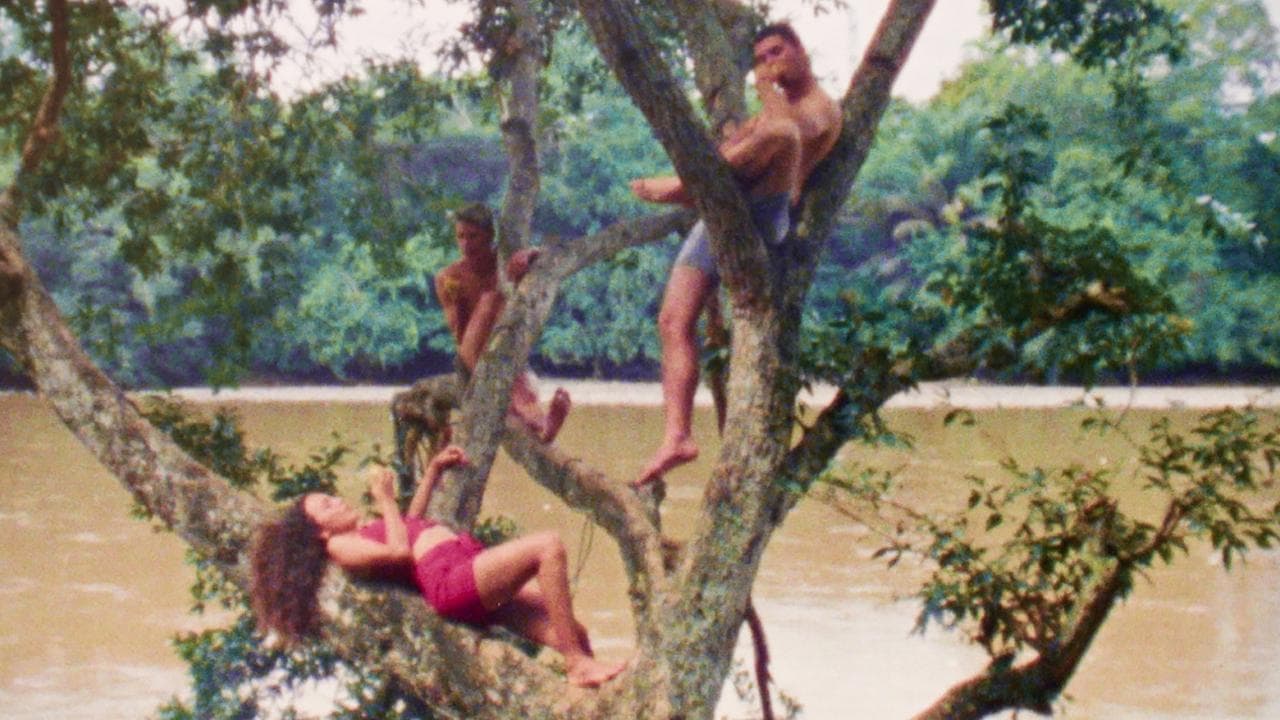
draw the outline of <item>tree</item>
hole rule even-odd
[[[396,403],[406,425],[455,404],[461,417],[456,433],[472,459],[433,499],[432,515],[462,527],[474,525],[490,466],[500,444],[534,478],[611,535],[623,559],[637,632],[634,663],[624,676],[600,691],[565,693],[562,679],[506,642],[435,618],[417,600],[333,577],[324,590],[332,608],[321,636],[326,653],[386,677],[403,696],[468,717],[710,717],[749,603],[753,579],[770,538],[805,492],[823,478],[885,506],[885,487],[845,482],[827,472],[838,449],[852,438],[872,438],[881,430],[876,411],[894,392],[921,380],[1014,363],[1030,355],[1093,367],[1132,367],[1180,336],[1169,299],[1135,270],[1115,236],[1104,228],[1059,226],[1041,214],[1030,193],[1042,168],[1043,119],[1013,106],[986,124],[998,151],[986,158],[993,215],[969,229],[965,248],[915,311],[951,313],[945,331],[902,334],[858,314],[856,304],[803,329],[807,295],[832,224],[872,146],[893,82],[934,4],[931,0],[892,1],[841,102],[844,124],[836,149],[809,183],[792,240],[783,252],[768,252],[748,220],[745,202],[672,67],[687,57],[711,128],[745,114],[743,49],[756,16],[734,2],[681,0],[666,8],[614,0],[584,0],[576,4],[480,1],[472,34],[504,96],[502,129],[511,169],[498,225],[501,253],[527,245],[538,191],[539,77],[552,33],[578,18],[662,145],[709,226],[731,304],[728,398],[721,453],[707,482],[697,528],[683,547],[668,541],[661,529],[661,484],[639,493],[503,422],[510,391],[566,277],[594,262],[665,235],[689,220],[687,211],[619,221],[585,237],[552,242],[518,289],[472,377],[428,379]],[[996,559],[963,532],[962,523],[917,516],[940,579],[928,588],[927,612],[974,625],[993,662],[978,676],[958,685],[921,717],[976,718],[1003,708],[1044,709],[1061,692],[1111,606],[1129,590],[1134,572],[1203,532],[1229,557],[1276,539],[1276,509],[1251,505],[1240,496],[1274,474],[1278,440],[1250,414],[1209,418],[1193,440],[1157,427],[1145,459],[1153,486],[1169,495],[1168,513],[1157,526],[1123,516],[1101,478],[1071,471],[1052,474],[1012,467],[1017,483],[976,487],[970,503],[994,529],[1023,502],[1026,509],[1010,550]],[[105,3],[75,4],[19,5],[21,22],[47,51],[48,82],[23,143],[14,180],[0,201],[0,343],[67,424],[151,514],[186,540],[208,569],[235,586],[246,584],[245,548],[269,506],[190,455],[138,410],[86,356],[23,254],[18,221],[38,196],[40,175],[76,138],[59,138],[61,112],[66,102],[95,97],[102,79],[72,56],[91,39],[109,36],[124,10]],[[1090,67],[1113,73],[1118,112],[1142,120],[1143,71],[1152,59],[1179,55],[1175,20],[1161,6],[1142,0],[1107,4],[992,1],[995,28],[1014,42],[1044,42]],[[229,73],[240,42],[271,46],[251,20],[263,8],[251,3],[191,4],[189,12],[221,14],[224,23],[209,23],[210,50]],[[840,388],[831,404],[796,427],[795,398],[803,383],[829,381]],[[249,29],[228,32],[242,12]],[[1028,567],[1041,573],[1025,587]]]

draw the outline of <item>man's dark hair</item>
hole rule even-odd
[[[491,236],[494,232],[494,225],[493,214],[490,208],[482,203],[472,203],[453,212],[452,216],[453,222],[463,222],[480,228],[487,231]]]
[[[752,43],[753,46],[771,36],[778,36],[782,38],[787,42],[798,48],[803,49],[804,46],[798,35],[790,24],[786,22],[776,22],[767,25],[760,29],[756,34]]]

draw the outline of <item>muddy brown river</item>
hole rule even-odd
[[[37,399],[26,395],[0,395],[0,715],[6,718],[142,718],[185,687],[184,667],[169,646],[171,635],[210,621],[188,615],[190,573],[179,540],[128,516],[129,497]],[[816,501],[805,500],[775,537],[764,559],[755,597],[767,631],[778,685],[801,704],[805,718],[905,718],[924,708],[946,688],[981,668],[985,657],[956,635],[932,626],[925,635],[911,633],[917,606],[907,598],[919,573],[909,567],[889,572],[871,556],[877,545],[862,526]],[[1070,686],[1062,718],[1201,720],[1280,718],[1280,554],[1255,554],[1228,574],[1208,549],[1197,547],[1170,568],[1158,568],[1112,616]],[[868,459],[898,470],[912,492],[928,498],[957,494],[965,473],[996,475],[998,458],[1012,453],[1025,463],[1076,463],[1133,467],[1133,451],[1114,435],[1102,441],[1077,432],[1086,409],[978,409],[976,427],[942,430],[942,409],[897,408],[887,414],[892,423],[915,436],[916,450],[877,450]],[[622,571],[610,539],[567,511],[504,458],[499,458],[484,511],[509,515],[525,530],[558,529],[571,549],[577,606],[603,657],[626,657],[632,642]],[[332,441],[331,430],[362,451],[391,442],[386,404],[378,402],[235,402],[251,444],[270,446],[297,462]],[[660,431],[660,410],[650,406],[576,406],[560,439],[562,446],[622,481],[638,473]],[[710,461],[703,459],[671,475],[663,523],[676,536],[688,532]],[[697,421],[706,459],[716,455],[711,417],[700,409]],[[719,715],[735,718],[751,715],[727,688]],[[1140,433],[1152,412],[1131,411],[1127,426]],[[1179,410],[1184,422],[1198,411]]]

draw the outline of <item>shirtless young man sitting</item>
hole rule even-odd
[[[505,298],[498,285],[498,256],[493,246],[494,228],[491,210],[482,204],[472,204],[453,214],[455,238],[462,257],[442,270],[435,278],[435,291],[444,312],[446,322],[456,341],[459,358],[472,373],[505,304]],[[570,409],[570,397],[564,389],[557,388],[546,414],[542,413],[527,373],[521,373],[515,380],[511,394],[510,412],[544,442],[551,442],[559,431]],[[515,284],[521,280],[537,254],[537,249],[528,248],[514,253],[506,267],[508,279]]]
[[[762,109],[728,136],[718,149],[747,194],[753,220],[766,243],[777,245],[790,230],[789,209],[798,202],[805,182],[816,165],[831,151],[842,127],[839,107],[818,85],[802,43],[789,24],[779,23],[762,28],[753,41],[755,85]],[[656,480],[671,469],[697,458],[698,448],[692,437],[691,418],[699,371],[696,329],[698,317],[719,281],[705,226],[700,221],[686,238],[671,271],[658,319],[662,353],[662,381],[665,417],[664,439],[635,485],[640,486]],[[689,204],[690,199],[677,176],[637,179],[630,184],[634,195],[649,202]]]

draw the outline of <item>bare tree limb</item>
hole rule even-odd
[[[497,244],[503,262],[515,251],[529,244],[534,210],[540,186],[540,173],[536,134],[539,105],[538,76],[543,64],[542,44],[536,18],[528,0],[511,0],[511,10],[516,22],[511,46],[515,49],[515,58],[508,82],[509,90],[501,127],[509,162],[508,186],[499,218]]]
[[[570,507],[579,510],[610,534],[617,542],[631,587],[630,594],[638,618],[652,620],[652,606],[662,604],[669,589],[664,561],[663,539],[657,526],[656,508],[645,504],[629,485],[616,481],[556,447],[538,442],[535,437],[512,421],[504,447],[515,461],[527,470],[538,483],[558,496]]]
[[[21,189],[26,179],[36,171],[48,150],[58,137],[58,126],[62,107],[72,81],[69,50],[68,6],[66,0],[49,0],[51,57],[53,73],[32,125],[25,138],[17,172],[13,181],[0,196],[0,221],[12,228],[16,228],[21,215]],[[0,271],[6,271],[7,259],[0,257]]]
[[[1032,660],[1010,668],[997,661],[992,663],[985,672],[955,685],[930,707],[916,716],[914,720],[975,720],[1006,709],[1026,708],[1042,714],[1051,713],[1051,704],[1059,696],[1074,673],[1111,610],[1123,593],[1126,578],[1132,571],[1132,562],[1111,562],[1078,612],[1069,632],[1059,642],[1056,650],[1042,653]]]
[[[470,527],[478,516],[490,469],[503,435],[513,381],[525,369],[533,338],[541,331],[544,313],[527,345],[520,347],[504,347],[502,353],[486,352],[479,359],[472,380],[464,390],[461,406],[465,411],[459,426],[458,438],[471,460],[470,464],[449,470],[447,481],[433,496],[431,512],[436,516],[446,517],[462,527]],[[507,113],[502,126],[511,175],[499,220],[499,242],[506,255],[527,244],[540,183],[536,141],[536,125],[539,102],[537,87],[542,55],[536,16],[527,0],[513,0],[510,7],[515,20],[514,43],[514,69],[510,76]],[[523,313],[510,306],[505,309],[502,325],[523,321]],[[548,313],[557,289],[552,287],[549,296],[544,298]],[[498,338],[490,338],[491,348]]]
[[[750,64],[749,45],[752,11],[736,2],[709,2],[705,0],[673,0],[672,6],[686,40],[685,44],[693,61],[694,77],[709,117],[713,136],[719,137],[729,124],[740,122],[747,113],[743,79]]]
[[[786,301],[790,315],[797,312],[804,302],[804,294],[811,283],[816,262],[835,223],[838,210],[848,198],[855,180],[872,146],[879,123],[889,102],[892,88],[937,0],[893,0],[882,18],[841,102],[843,119],[840,137],[827,159],[817,167],[808,180],[805,196],[794,232],[797,276],[788,279]]]
[[[710,232],[712,249],[725,284],[737,306],[767,306],[771,292],[765,271],[767,258],[763,243],[749,216],[745,199],[704,127],[696,122],[693,108],[631,7],[621,0],[579,0],[579,9],[606,61],[647,119],[673,163],[675,170],[691,193],[700,216]]]

